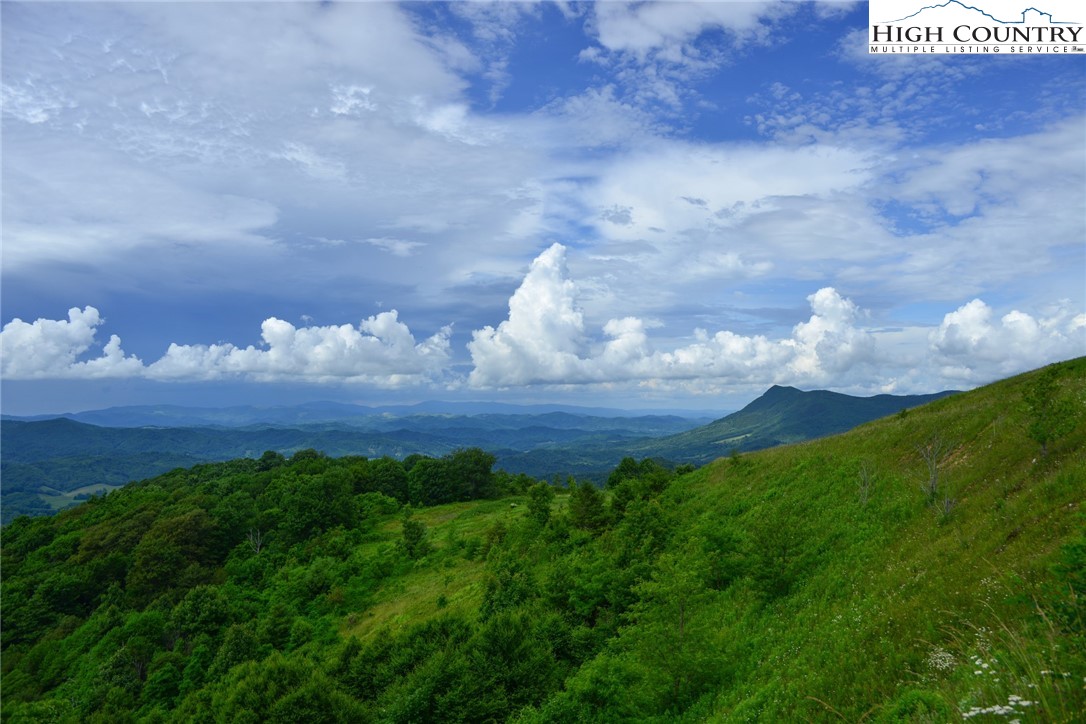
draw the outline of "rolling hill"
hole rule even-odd
[[[679,477],[651,465],[602,494],[592,488],[510,490],[512,497],[409,508],[371,491],[366,464],[304,455],[292,460],[241,460],[181,470],[116,491],[49,518],[21,519],[4,530],[3,716],[8,721],[411,721],[608,722],[617,721],[829,721],[920,722],[978,721],[1077,722],[1086,708],[1086,493],[1086,359],[1078,359],[953,396],[822,439],[733,456]]]
[[[634,448],[633,452],[641,456],[657,456],[673,460],[702,464],[737,451],[750,451],[813,439],[846,431],[858,425],[936,400],[954,393],[949,391],[926,395],[857,397],[825,390],[802,391],[793,387],[773,386],[761,396],[739,411],[701,427],[652,440]]]
[[[70,493],[112,487],[196,463],[257,456],[267,449],[287,454],[311,447],[331,455],[389,456],[401,459],[411,454],[440,456],[462,447],[479,446],[494,454],[503,470],[548,479],[572,476],[601,483],[623,457],[652,457],[669,464],[702,464],[735,451],[748,451],[829,435],[946,395],[856,397],[827,391],[808,391],[776,386],[738,412],[698,428],[700,420],[675,416],[598,417],[559,409],[533,414],[494,412],[475,414],[361,414],[369,408],[331,403],[279,408],[225,408],[221,410],[162,406],[111,409],[81,414],[80,419],[112,422],[108,428],[67,417],[34,421],[7,419],[0,423],[0,436],[5,453],[2,462],[4,523],[21,514],[45,514],[74,502]],[[215,420],[234,423],[222,426],[129,426],[147,419],[178,422]],[[296,424],[239,424],[254,420],[295,420]],[[313,420],[323,414],[336,420],[297,425],[297,419]]]

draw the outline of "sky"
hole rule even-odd
[[[324,399],[371,404],[439,399],[570,403],[629,408],[737,409],[775,383],[862,395],[966,389],[1086,352],[1086,55],[868,55],[866,2],[450,2],[156,2],[0,3],[2,27],[2,207],[0,407],[7,414],[55,413],[127,404],[272,405]]]

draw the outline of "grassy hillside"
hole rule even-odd
[[[678,478],[651,464],[624,465],[605,495],[581,486],[568,490],[507,485],[512,497],[402,510],[396,501],[364,490],[364,464],[304,458],[269,467],[247,460],[181,471],[115,492],[49,519],[21,519],[4,530],[3,712],[6,721],[458,721],[585,722],[642,721],[1080,721],[1086,702],[1086,359],[1078,359],[873,422],[836,437],[730,457]],[[332,490],[341,503],[320,509]]]
[[[856,397],[824,390],[802,391],[791,387],[773,386],[764,394],[739,411],[701,427],[652,440],[645,441],[632,450],[636,454],[702,464],[727,455],[733,451],[744,452],[808,440],[846,431],[860,424],[930,402],[952,393],[946,392],[929,395]]]

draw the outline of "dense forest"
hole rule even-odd
[[[1086,423],[1086,359],[1078,359],[893,415],[838,436],[670,470],[649,459],[624,459],[600,488],[573,480],[543,482],[494,470],[494,456],[473,447],[439,457],[333,458],[312,450],[200,465],[125,486],[48,518],[19,518],[3,528],[2,710],[4,721],[385,722],[458,721],[582,722],[647,721],[921,721],[978,720],[1075,721],[1086,708]]]

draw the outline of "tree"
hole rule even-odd
[[[257,658],[259,654],[259,643],[250,626],[242,624],[234,624],[227,629],[222,643],[211,664],[207,675],[212,679],[222,676],[233,667],[243,662]]]
[[[136,546],[133,552],[133,563],[127,574],[127,593],[134,602],[144,605],[166,591],[200,582],[212,572],[204,566],[211,562],[211,554],[220,535],[214,520],[201,508],[193,508],[181,514],[157,520]]]
[[[497,613],[514,608],[537,595],[538,589],[530,567],[523,557],[508,549],[500,549],[490,554],[487,565],[488,575],[480,612],[485,621]]]
[[[353,483],[349,474],[344,469],[332,468],[321,474],[297,476],[284,490],[279,506],[283,515],[280,526],[288,541],[295,542],[310,537],[313,533],[333,528],[338,525],[351,528],[356,522],[356,513],[353,501]]]
[[[539,483],[528,489],[528,517],[535,522],[541,528],[546,526],[551,514],[551,506],[555,496],[553,488],[545,483]]]
[[[611,489],[616,487],[625,480],[636,479],[640,477],[641,473],[641,467],[633,457],[624,457],[619,464],[610,474],[606,482],[606,488]]]
[[[173,628],[183,637],[188,640],[194,640],[202,633],[214,638],[229,621],[231,616],[229,599],[218,586],[199,585],[189,590],[172,611],[170,621]]]
[[[413,559],[421,558],[429,552],[430,548],[427,538],[427,529],[424,523],[414,518],[411,509],[407,508],[404,513],[402,524],[402,542],[407,555]]]
[[[399,461],[387,456],[370,462],[368,468],[370,485],[372,491],[381,493],[392,498],[401,503],[408,502],[408,476],[403,464]]]
[[[455,499],[454,484],[446,461],[432,458],[422,458],[414,463],[408,473],[408,486],[410,494],[410,502],[415,505],[431,506],[451,502]]]
[[[258,461],[257,469],[261,471],[269,470],[286,464],[286,459],[282,454],[275,451],[268,450],[264,452]]]
[[[496,490],[492,468],[497,458],[479,448],[458,449],[446,458],[454,484],[454,500],[463,501],[494,497]]]
[[[602,492],[588,482],[582,482],[574,485],[571,491],[569,509],[572,524],[576,527],[594,533],[600,532],[606,526],[606,514]]]
[[[937,499],[939,491],[939,464],[954,450],[954,445],[948,442],[937,433],[930,435],[927,441],[916,448],[925,464],[927,472],[927,478],[922,487],[927,497],[929,503],[934,504]]]
[[[1023,394],[1026,407],[1029,416],[1028,435],[1041,446],[1042,457],[1048,456],[1048,444],[1073,431],[1077,423],[1075,407],[1071,400],[1061,397],[1057,367],[1053,365],[1046,368],[1035,375]]]
[[[629,614],[638,624],[629,630],[629,637],[636,642],[634,650],[657,680],[655,688],[663,708],[670,712],[682,711],[721,676],[723,667],[714,655],[720,648],[720,628],[706,610],[710,594],[706,585],[707,563],[704,551],[706,542],[694,538],[688,541],[682,550],[661,554],[652,577],[635,586],[639,599]]]

